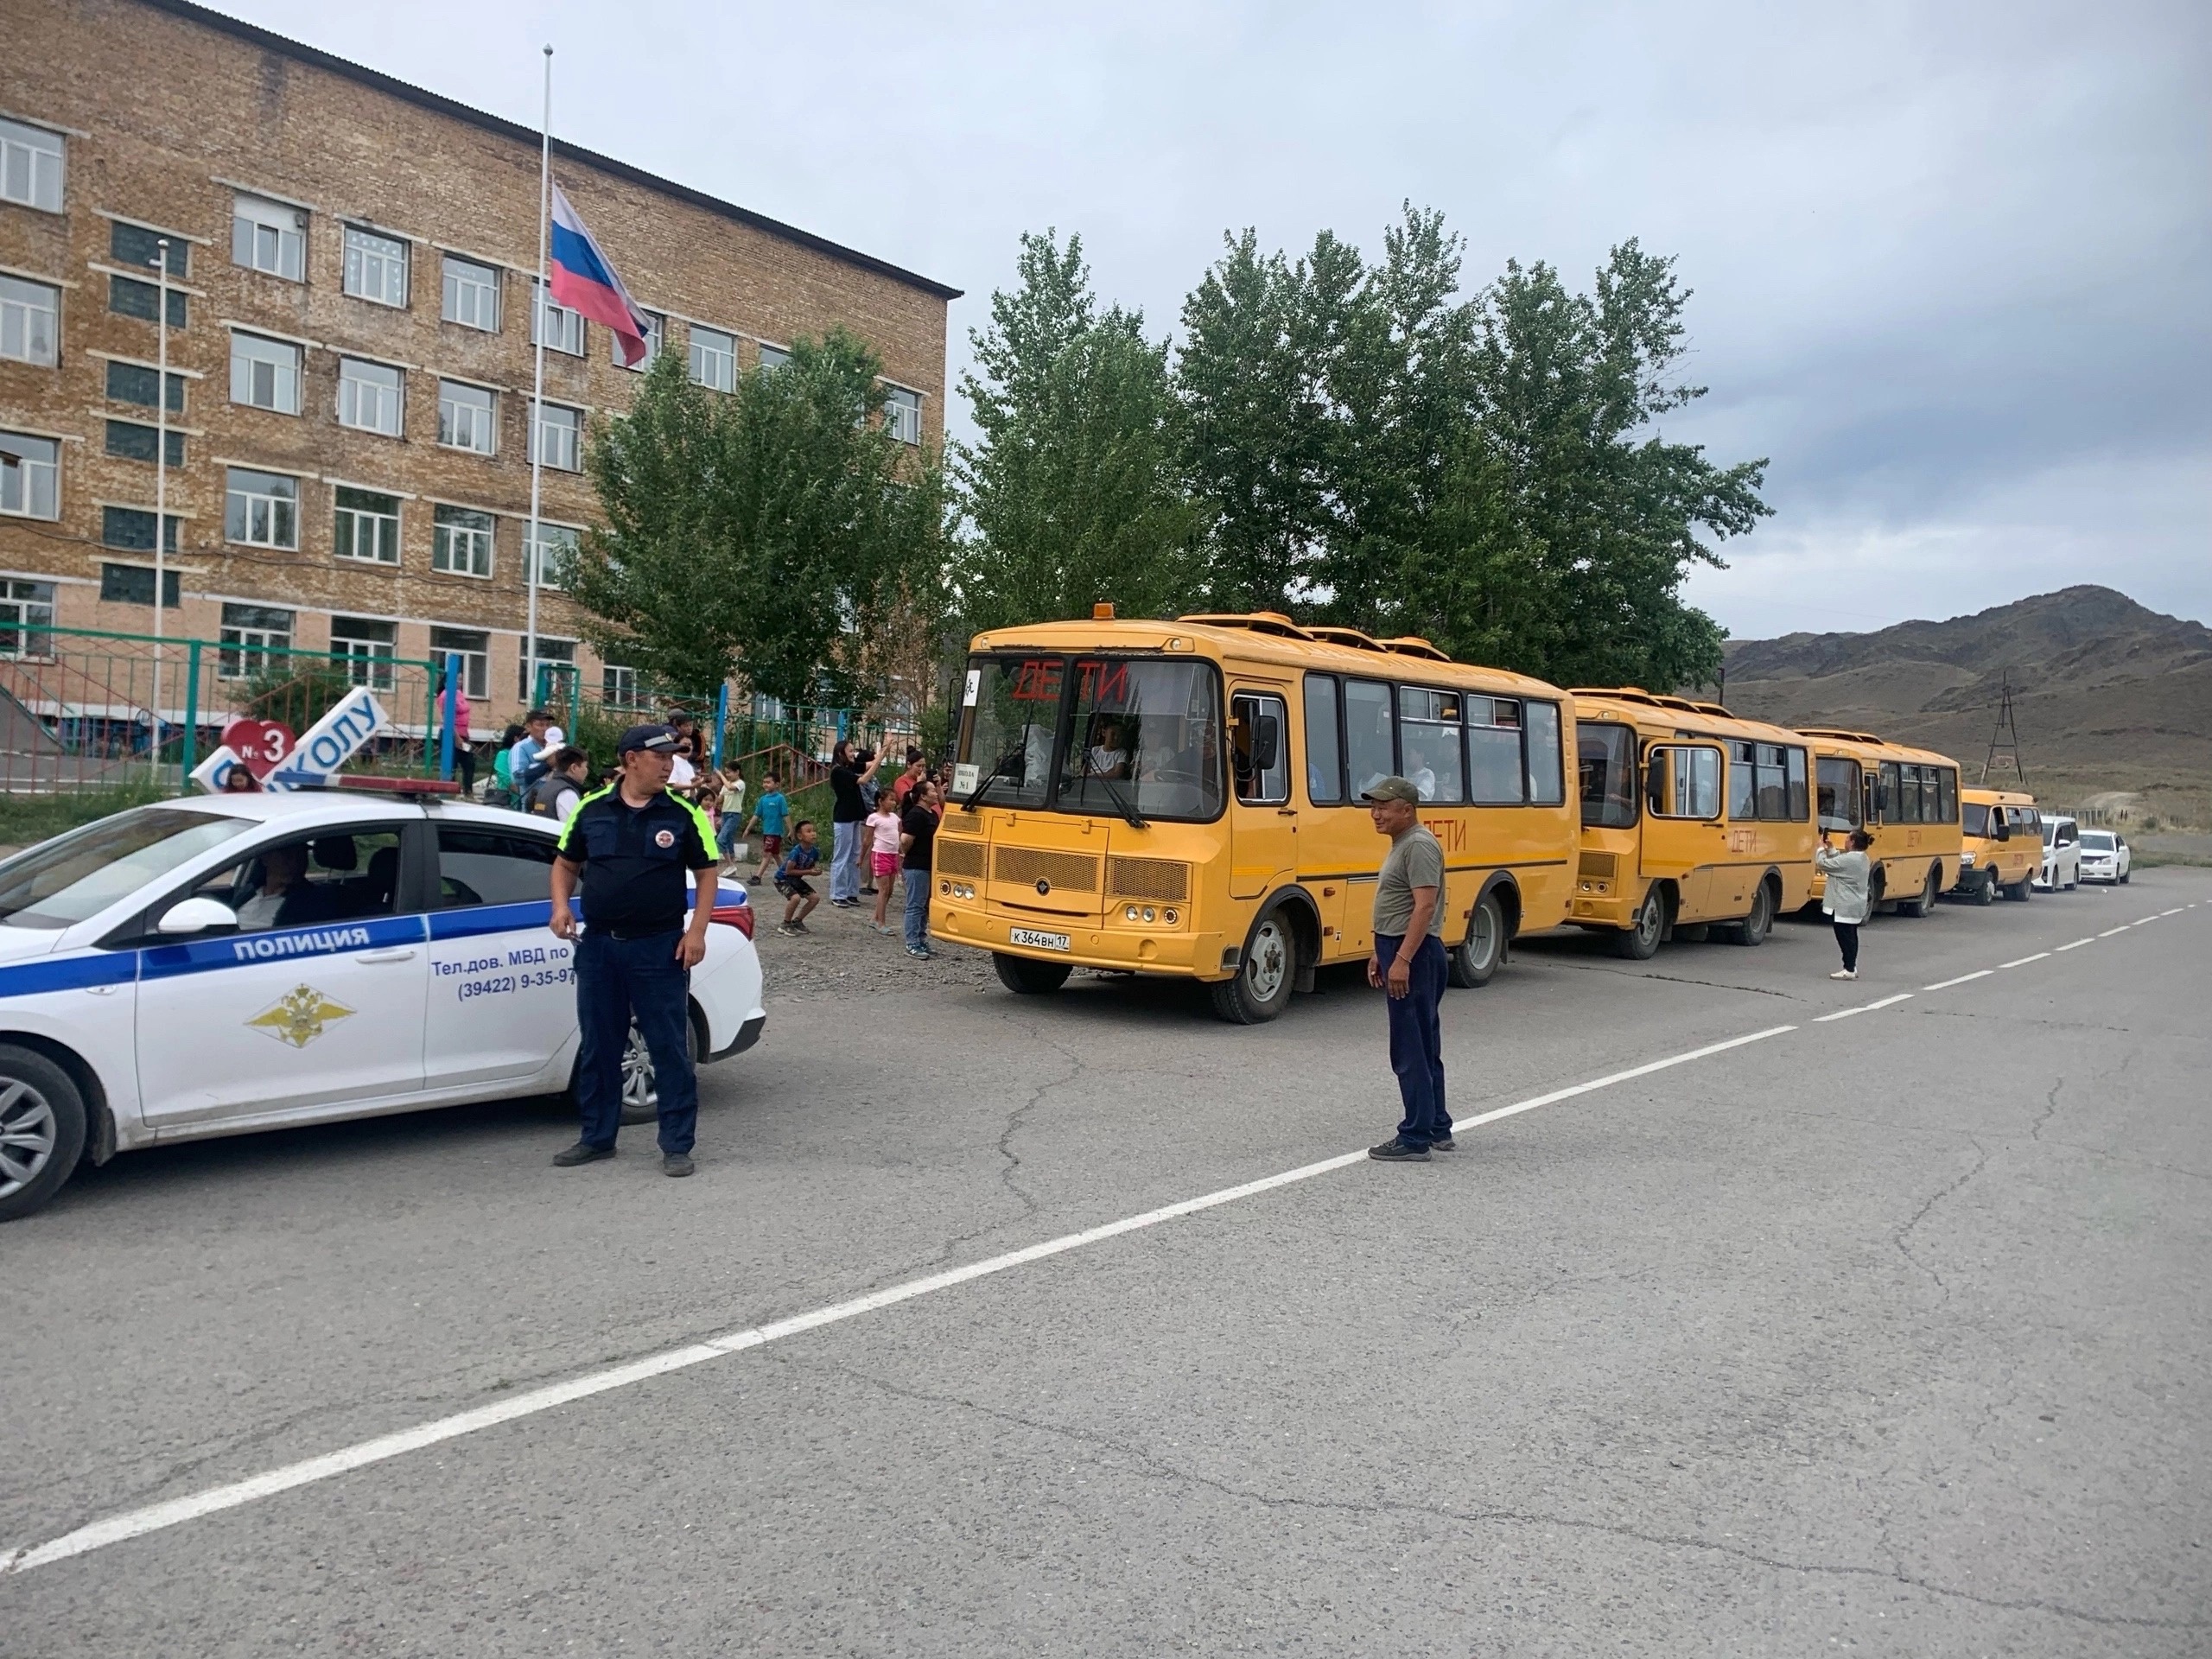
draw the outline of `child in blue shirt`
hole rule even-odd
[[[809,933],[804,918],[819,904],[819,896],[806,877],[818,870],[820,860],[814,824],[811,820],[802,820],[795,826],[792,846],[777,870],[774,886],[787,899],[786,912],[779,931],[785,935]]]
[[[755,881],[766,881],[772,867],[779,864],[784,846],[789,806],[788,798],[781,791],[777,776],[770,772],[762,778],[762,792],[745,828],[747,831],[757,823],[762,832],[762,857]]]

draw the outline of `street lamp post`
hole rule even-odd
[[[152,689],[149,754],[150,773],[158,775],[162,728],[162,690],[166,571],[167,514],[166,511],[168,252],[170,240],[164,236],[156,240],[156,260],[159,284],[157,308],[157,344],[156,518]]]

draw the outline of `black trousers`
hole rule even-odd
[[[1840,950],[1843,967],[1847,971],[1856,971],[1859,954],[1859,923],[1834,920],[1832,925]]]

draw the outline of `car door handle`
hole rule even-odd
[[[397,963],[410,960],[416,953],[410,948],[394,948],[372,951],[358,956],[354,960],[365,963]]]

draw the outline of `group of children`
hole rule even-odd
[[[936,826],[942,814],[941,793],[918,751],[911,754],[907,768],[893,784],[880,789],[863,826],[862,868],[869,881],[861,891],[874,897],[873,925],[878,933],[892,933],[889,909],[894,883],[903,875],[906,884],[906,944],[909,954],[921,960],[931,957],[926,933],[926,904]],[[774,772],[764,776],[760,796],[734,836],[727,826],[739,822],[724,795],[723,848],[726,858],[735,839],[758,825],[761,834],[761,854],[755,881],[772,880],[786,904],[779,931],[789,936],[808,933],[807,918],[823,900],[814,884],[824,872],[817,826],[810,818],[791,822],[791,805]],[[842,907],[855,900],[833,900]]]

